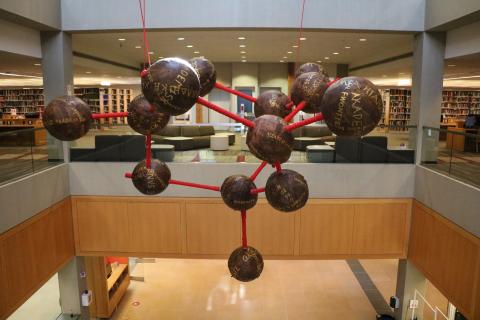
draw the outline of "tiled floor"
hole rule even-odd
[[[132,282],[112,319],[118,320],[157,319],[303,319],[337,319],[374,320],[376,313],[345,261],[319,261],[269,260],[265,261],[265,268],[260,278],[250,283],[241,283],[230,277],[224,260],[203,260],[157,259],[155,263],[143,263],[145,282]],[[396,260],[368,260],[366,266],[372,270],[372,279],[379,279],[383,282],[382,289],[386,297],[394,294],[396,278]]]

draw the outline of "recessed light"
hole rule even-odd
[[[118,41],[125,41],[127,39],[123,38],[118,38]]]
[[[153,51],[149,51],[148,54],[153,55],[155,53]]]
[[[241,54],[246,54],[246,51],[240,51]]]
[[[304,37],[300,37],[299,39],[300,41],[304,41],[308,38]]]
[[[157,58],[162,59],[165,57],[161,56]]]
[[[340,54],[338,52],[333,52],[332,54],[336,55]]]
[[[243,63],[247,62],[247,60],[242,60]]]
[[[292,45],[293,48],[298,48],[298,45]]]
[[[136,50],[137,49],[143,48],[140,46],[135,46]]]
[[[399,75],[404,75],[405,73],[404,72],[400,72]]]
[[[117,76],[118,77],[115,77],[119,79],[123,77],[121,76]]]
[[[243,56],[240,58],[245,59],[246,59],[246,56]]]
[[[346,46],[343,48],[347,49],[351,49],[351,47],[350,46]]]
[[[384,78],[388,76],[386,75],[382,75],[383,78],[384,76]]]
[[[194,51],[195,54],[199,54],[201,52],[198,51]]]
[[[292,54],[293,52],[292,51],[288,51],[287,54]]]
[[[359,41],[364,42],[368,40],[365,38],[360,38]]]
[[[93,72],[89,71],[84,72],[87,74],[91,74]]]
[[[318,63],[322,63],[322,61],[320,60],[315,61]]]
[[[324,57],[325,60],[331,59],[328,57]]]
[[[41,64],[40,63],[36,63],[33,65],[37,66],[41,66]]]
[[[243,44],[242,44],[238,46],[241,48],[245,48],[247,46]]]
[[[282,63],[286,62],[284,60],[280,60],[281,64]]]
[[[182,41],[186,39],[183,37],[178,37],[177,39],[178,41]]]
[[[449,64],[448,67],[455,67],[457,65],[453,64]]]
[[[109,86],[112,84],[108,81],[102,81],[101,80],[100,85],[105,86]]]
[[[242,36],[238,37],[238,40],[245,40],[246,38]]]
[[[282,58],[286,59],[289,57],[285,56]]]
[[[193,45],[189,44],[191,45],[186,45],[187,48],[193,48]]]

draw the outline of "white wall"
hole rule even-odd
[[[456,20],[480,10],[480,0],[426,0],[425,21],[425,29],[428,30]]]
[[[42,57],[41,51],[40,32],[36,30],[29,28],[4,20],[0,20],[0,51],[8,52],[28,56],[38,58]]]
[[[447,32],[446,49],[445,54],[445,58],[452,58],[465,55],[471,54],[480,53],[480,21],[459,28],[453,29]],[[478,1],[480,4],[480,0]]]
[[[60,6],[61,0],[0,0],[0,10],[2,10],[13,15],[21,17],[32,22],[36,26],[40,26],[42,30],[55,29],[60,29],[61,25]]]
[[[283,93],[288,94],[288,65],[285,63],[263,63],[259,65],[259,87],[280,87]]]

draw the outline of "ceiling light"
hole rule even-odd
[[[246,51],[240,51],[241,54],[246,54]]]
[[[243,63],[247,62],[247,60],[242,60]]]
[[[153,51],[149,51],[148,54],[153,55],[155,53]]]
[[[177,39],[178,41],[182,41],[186,39],[183,37],[178,37]]]
[[[281,64],[282,63],[286,62],[284,60],[280,60]]]
[[[292,54],[293,52],[292,51],[288,51],[287,54]]]
[[[322,63],[322,61],[320,60],[315,61],[318,63]]]
[[[302,41],[306,40],[308,38],[304,37],[300,37],[299,40]]]
[[[137,49],[143,48],[140,46],[135,46],[136,50]]]
[[[186,45],[187,48],[193,48],[194,46],[190,44],[191,45]]]
[[[91,74],[93,72],[89,71],[84,72],[87,74]]]
[[[41,64],[39,63],[35,63],[34,66],[41,66]]]
[[[338,55],[340,53],[337,52],[333,52],[334,55]]]
[[[399,75],[404,75],[405,73],[404,72],[400,72]]]
[[[359,41],[364,42],[368,40],[365,38],[360,38]]]
[[[328,57],[324,57],[325,60],[331,59]]]
[[[449,64],[448,67],[455,67],[457,65],[453,64]]]
[[[350,46],[346,46],[343,48],[347,49],[351,49],[351,47]]]
[[[100,85],[105,86],[109,86],[112,84],[108,81],[104,81],[106,80],[102,81],[101,80]]]
[[[292,45],[293,48],[298,48],[298,45]]]
[[[199,54],[201,52],[198,51],[194,51],[195,54]]]
[[[238,37],[238,40],[245,40],[246,38],[242,36]]]
[[[161,56],[157,58],[162,59],[165,57]]]
[[[285,56],[282,58],[286,59],[289,57]]]
[[[118,41],[125,41],[127,39],[123,38],[118,38]]]
[[[245,59],[246,59],[246,56],[243,56],[240,58]]]
[[[247,46],[243,44],[242,44],[240,45],[239,46],[239,47],[244,48]]]

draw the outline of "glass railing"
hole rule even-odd
[[[466,183],[480,187],[480,128],[458,128],[442,129],[430,127],[423,127],[421,164],[433,170],[446,174]]]
[[[6,126],[2,126],[0,133],[0,185],[59,164],[63,162],[62,148],[60,143],[49,137],[47,131],[43,128],[29,128],[14,130]],[[47,139],[51,143],[47,143]]]
[[[410,163],[414,163],[414,150],[411,137],[416,135],[416,127],[411,127],[401,130],[397,128],[379,127],[375,129],[365,137],[360,138],[338,137],[332,134],[325,124],[314,124],[293,131],[294,139],[292,152],[288,163]],[[239,162],[256,163],[261,162],[250,152],[246,142],[246,133],[240,124],[230,123],[218,123],[212,124],[171,124],[158,135],[152,135],[152,151],[153,157],[165,162],[179,162],[232,163]],[[119,125],[92,129],[86,135],[70,144],[70,159],[73,163],[77,161],[90,162],[137,162],[143,160],[145,156],[145,138],[134,131],[126,125]]]

